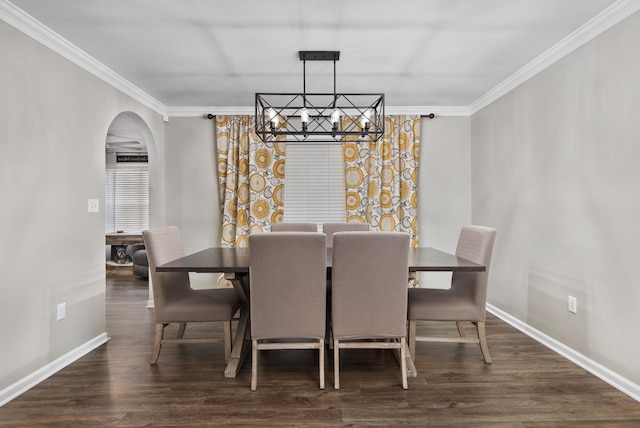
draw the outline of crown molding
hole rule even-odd
[[[117,89],[144,105],[162,115],[166,114],[166,106],[89,55],[54,32],[7,0],[0,0],[0,18],[23,33],[40,43]]]
[[[613,4],[535,59],[475,101],[469,105],[469,110],[472,115],[555,63],[621,21],[640,9],[640,0],[619,0]]]

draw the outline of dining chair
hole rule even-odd
[[[340,350],[346,348],[393,349],[400,362],[403,389],[407,389],[406,340],[407,290],[408,255],[410,244],[409,234],[396,232],[336,232],[333,237],[332,272],[332,329],[334,353],[334,389],[340,389]]]
[[[351,231],[369,231],[369,223],[341,222],[334,222],[332,223],[324,223],[321,230],[326,234],[327,248],[332,248],[333,244],[333,235],[338,232]],[[331,275],[328,271],[327,276],[327,332],[329,332],[329,336],[331,331],[331,316],[330,312],[331,308]],[[330,348],[333,348],[333,342],[330,337],[328,337],[328,343]]]
[[[252,362],[251,390],[255,391],[257,387],[258,352],[263,350],[284,349],[317,349],[319,353],[319,381],[321,390],[325,388],[325,353],[324,342],[325,338],[326,296],[326,238],[323,233],[313,232],[274,232],[249,235],[250,259],[250,274]]]
[[[496,234],[496,230],[488,227],[472,225],[462,226],[459,237],[456,252],[456,256],[487,266],[485,272],[454,272],[452,276],[451,287],[447,289],[409,288],[408,305],[409,335],[409,346],[411,357],[415,362],[417,341],[430,342],[443,342],[474,343],[479,344],[485,363],[492,363],[487,344],[485,323],[486,317],[486,302],[489,271]],[[441,337],[417,336],[417,321],[456,321],[459,337]],[[476,337],[467,337],[464,330],[464,322],[470,322],[476,327]]]
[[[190,287],[189,272],[156,272],[156,267],[179,258],[185,255],[182,238],[178,228],[174,226],[157,228],[149,229],[142,232],[147,254],[152,285],[156,328],[155,341],[151,361],[152,366],[156,364],[162,346],[167,344],[186,343],[201,343],[224,342],[225,363],[229,360],[232,345],[231,332],[231,320],[242,304],[234,289],[222,289],[195,290]],[[186,324],[192,322],[223,322],[224,336],[200,338],[184,338]],[[164,337],[165,328],[172,323],[179,323],[177,339],[168,339]]]
[[[327,240],[327,248],[331,248],[333,245],[333,237],[334,233],[338,232],[349,231],[369,231],[369,223],[341,222],[337,223],[327,223],[323,224],[322,232],[326,234]]]
[[[314,223],[272,223],[271,228],[271,232],[293,232],[291,231],[300,232],[318,232],[317,225]]]

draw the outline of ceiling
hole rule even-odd
[[[342,53],[337,65],[337,92],[384,92],[387,106],[469,106],[604,11],[626,1],[604,0],[246,0],[223,1],[197,0],[30,0],[0,1],[14,5],[168,109],[184,108],[203,109],[214,107],[253,107],[255,92],[302,92],[302,63],[298,58],[298,50],[338,50]],[[333,92],[333,66],[331,62],[307,62],[307,92]]]

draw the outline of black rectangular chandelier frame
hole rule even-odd
[[[303,93],[255,93],[256,136],[265,143],[272,143],[278,141],[313,142],[378,141],[384,133],[385,116],[384,107],[384,94],[340,93],[336,93],[336,62],[339,58],[340,51],[299,51],[300,60],[303,61]],[[333,93],[306,93],[306,63],[308,61],[333,61],[333,76],[334,84]]]

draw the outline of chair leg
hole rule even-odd
[[[486,331],[485,322],[477,322],[476,325],[481,351],[484,357],[485,363],[489,364],[493,362],[492,361],[489,353],[488,346],[486,338]]]
[[[232,340],[231,321],[226,321],[223,323],[224,331],[224,345],[225,365],[229,361],[231,353],[232,347]]]
[[[414,318],[413,320],[409,320],[409,347],[410,355],[413,361],[415,362],[416,358],[416,334],[417,322]]]
[[[324,339],[319,340],[319,367],[320,385],[320,389],[325,389],[325,348]]]
[[[156,330],[154,346],[150,364],[153,365],[157,364],[157,362],[162,344],[164,329],[169,324],[163,323],[156,323]]]
[[[184,323],[180,323],[179,330],[178,329],[177,337],[178,339],[182,339],[183,338],[186,327],[186,322],[182,322]]]
[[[465,337],[466,335],[464,329],[464,323],[460,321],[457,321],[456,324],[460,337]]]
[[[407,375],[406,352],[406,338],[402,336],[401,341],[401,351],[400,349],[401,361],[402,383],[403,389],[408,389]]]
[[[257,340],[252,340],[252,363],[251,386],[251,390],[254,391],[257,389],[257,375],[258,361],[258,357]]]
[[[339,374],[339,355],[340,351],[339,346],[339,340],[334,340],[333,344],[334,346],[333,350],[334,354],[334,389],[339,389],[340,387]]]

